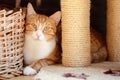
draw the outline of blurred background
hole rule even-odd
[[[104,35],[106,34],[106,0],[91,0],[91,17],[90,15],[91,22],[91,26],[98,31]],[[41,0],[41,5],[37,6],[36,4],[36,0],[21,0],[20,6],[22,7],[26,7],[29,1],[30,2],[31,2],[34,7],[35,11],[38,13],[44,14],[49,16],[50,15],[59,10],[60,10],[60,0]],[[0,5],[7,7],[11,9],[15,8],[16,0],[0,0]]]

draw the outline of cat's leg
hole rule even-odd
[[[30,65],[24,68],[24,72],[23,70],[24,75],[32,75],[37,74],[37,73],[41,68],[42,67],[49,65],[51,65],[55,63],[55,61],[50,59],[42,59],[38,60],[34,62]]]

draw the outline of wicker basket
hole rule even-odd
[[[23,14],[21,9],[18,11],[14,12],[11,10],[12,11],[1,10],[0,13],[0,80],[2,79],[9,78],[20,75],[21,73],[22,75],[23,63],[23,48],[24,42],[23,44],[24,40],[24,24],[25,20],[24,22],[25,15]]]

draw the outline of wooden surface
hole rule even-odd
[[[6,79],[9,80],[32,80],[32,77],[34,76],[20,76],[18,77],[12,78],[10,79]]]

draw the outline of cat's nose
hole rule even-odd
[[[43,37],[42,31],[38,30],[36,33],[36,36],[37,40],[41,40]]]
[[[37,38],[38,39],[39,39],[41,35],[40,34],[36,34]]]

